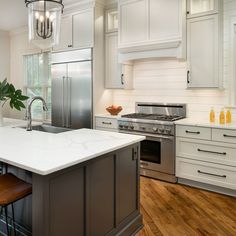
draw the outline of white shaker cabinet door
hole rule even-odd
[[[162,41],[166,41],[170,39],[181,38],[182,36],[182,0],[150,0],[150,38],[151,40]],[[158,10],[158,15],[157,13]]]
[[[106,66],[105,72],[105,76],[106,78],[105,83],[105,87],[108,88],[123,88],[123,82],[121,76],[121,66],[122,65],[118,64],[118,36],[117,32],[113,33],[110,33],[106,35],[106,41],[105,39],[106,47],[106,51],[105,56],[106,58],[105,63],[106,61],[105,68]]]
[[[188,36],[187,37],[187,58],[189,65],[189,69],[187,73],[187,86],[190,88],[197,88],[201,87],[208,88],[219,88],[219,50],[218,19],[218,15],[211,15],[207,16],[189,19],[187,25]]]
[[[191,18],[196,17],[203,16],[211,14],[218,13],[219,3],[219,1],[223,1],[221,0],[187,0],[187,18]]]
[[[73,16],[73,47],[76,48],[82,48],[93,47],[94,41],[94,11],[93,9],[89,9],[89,10],[82,11],[74,15]]]
[[[148,39],[148,0],[131,0],[129,1],[120,1],[119,4],[119,30],[120,28],[119,37],[119,46],[133,44],[145,41]]]
[[[53,47],[53,51],[59,51],[68,50],[66,49],[72,48],[72,20],[71,15],[66,15],[68,16],[64,16],[61,21],[60,35],[60,39],[59,44]]]

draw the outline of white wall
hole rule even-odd
[[[10,70],[10,38],[8,32],[2,31],[0,31],[0,78],[1,82],[4,78],[9,78]]]
[[[8,32],[2,31],[0,31],[0,81],[4,80],[6,77],[9,81],[10,73],[10,38]],[[8,110],[6,105],[4,108],[4,116],[7,116],[8,114]]]
[[[204,117],[208,119],[210,107],[214,106],[216,111],[218,111],[224,106],[229,105],[230,95],[229,90],[230,86],[229,82],[230,78],[230,61],[229,54],[232,49],[229,42],[229,38],[231,33],[229,23],[233,15],[236,15],[236,0],[225,0],[224,3],[224,80],[225,90],[210,89],[196,89],[194,90],[186,89],[186,70],[187,72],[186,62],[180,62],[176,60],[162,60],[136,61],[134,65],[134,90],[122,91],[124,90],[116,90],[113,94],[114,103],[118,105],[122,105],[124,109],[123,113],[134,112],[134,105],[136,101],[153,102],[179,102],[188,104],[188,116]]]

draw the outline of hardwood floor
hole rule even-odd
[[[163,182],[147,178],[141,177],[141,210],[143,217],[144,227],[136,236],[196,236],[200,235],[221,236],[236,236],[236,198],[226,196],[182,185]]]

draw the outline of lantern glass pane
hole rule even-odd
[[[61,17],[62,7],[59,3],[55,2],[45,1],[37,1],[35,2],[29,3],[28,8],[28,13],[29,41],[31,42],[38,47],[42,49],[46,49],[56,45],[59,43],[60,31]]]

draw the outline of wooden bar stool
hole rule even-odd
[[[3,209],[5,212],[6,219],[7,235],[10,236],[10,232],[8,222],[8,215],[7,208],[10,204],[11,205],[12,211],[12,218],[13,222],[14,234],[16,236],[15,218],[14,213],[14,206],[13,204],[17,201],[24,198],[32,193],[32,185],[23,181],[12,174],[8,173],[5,174],[1,175],[0,176],[0,205]]]

